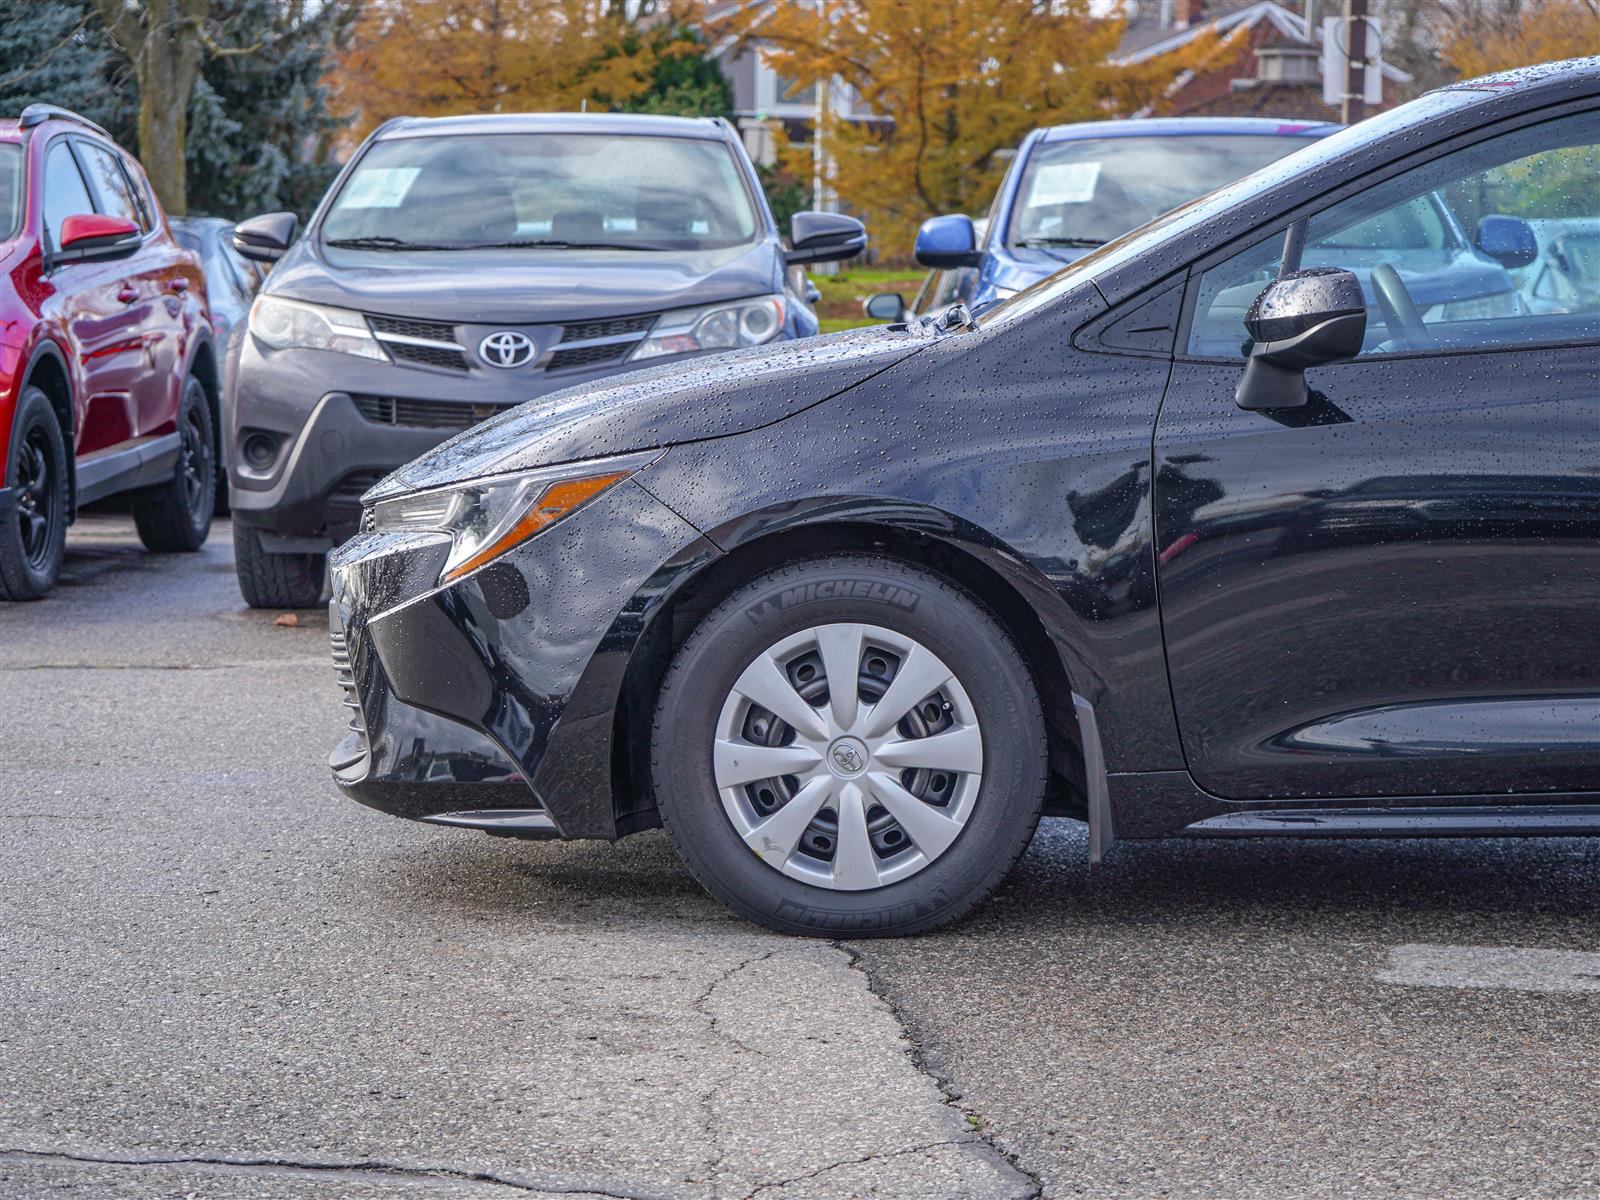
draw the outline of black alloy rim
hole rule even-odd
[[[21,445],[17,469],[17,513],[24,557],[31,569],[40,570],[47,566],[55,526],[58,516],[54,482],[52,478],[50,444],[47,431],[37,425],[29,429]]]
[[[180,467],[189,512],[196,517],[201,513],[205,493],[206,475],[210,468],[204,429],[197,406],[191,404],[186,412],[181,434]]]

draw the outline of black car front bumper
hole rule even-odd
[[[565,520],[448,587],[436,586],[449,544],[431,535],[358,534],[332,558],[331,626],[336,664],[352,713],[352,729],[329,758],[337,785],[358,802],[395,815],[516,833],[615,838],[628,798],[615,794],[616,710],[627,667],[651,618],[677,582],[719,552],[693,528],[631,480],[613,488]],[[459,813],[544,812],[518,825],[459,819]]]

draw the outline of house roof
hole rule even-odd
[[[1243,7],[1233,8],[1183,29],[1164,31],[1165,35],[1151,40],[1143,27],[1132,40],[1126,35],[1112,64],[1118,66],[1134,65],[1176,51],[1209,31],[1226,37],[1266,21],[1275,28],[1276,36],[1304,43],[1320,44],[1322,36],[1320,27],[1311,30],[1309,38],[1304,16],[1288,10],[1274,0],[1258,0]],[[1382,67],[1384,76],[1393,82],[1404,83],[1413,80],[1411,74],[1387,62]],[[1143,22],[1135,22],[1128,27],[1131,34]]]
[[[1234,89],[1209,101],[1203,101],[1188,107],[1186,114],[1199,117],[1266,117],[1290,121],[1305,121],[1337,124],[1340,118],[1340,110],[1323,102],[1320,84],[1261,82],[1250,87]]]

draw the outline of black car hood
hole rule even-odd
[[[740,433],[772,424],[864,382],[928,345],[927,337],[883,326],[670,363],[557,392],[521,405],[454,438],[398,470],[367,495],[376,498],[480,476],[629,453]]]
[[[411,252],[336,249],[304,240],[273,271],[267,291],[285,297],[379,314],[474,324],[529,324],[642,313],[771,293],[779,286],[776,243],[766,242],[708,251],[498,250]]]

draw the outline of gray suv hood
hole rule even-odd
[[[739,247],[707,251],[493,250],[399,252],[327,248],[304,239],[275,267],[265,291],[285,297],[379,314],[467,324],[533,324],[635,314],[772,293],[781,285],[777,243],[767,240]]]
[[[709,356],[638,371],[550,394],[519,406],[456,437],[398,470],[368,493],[368,500],[481,476],[635,452],[745,432],[781,420],[858,385],[929,344],[916,334],[878,327]]]

